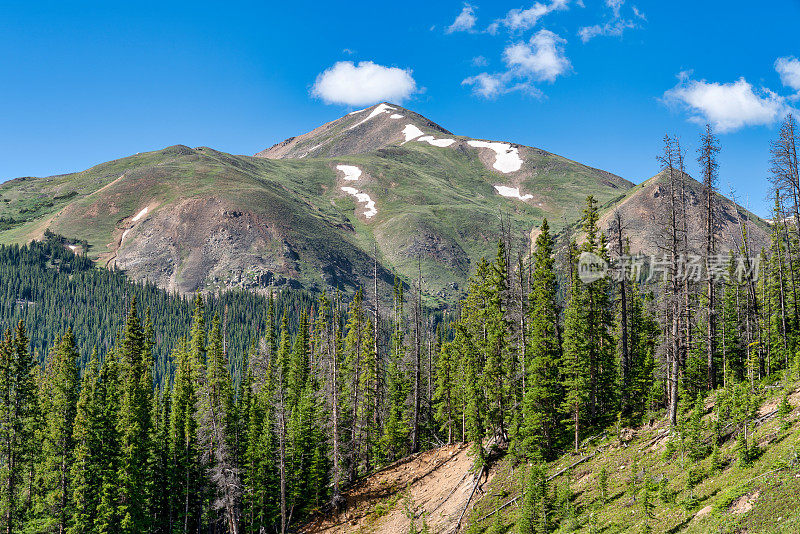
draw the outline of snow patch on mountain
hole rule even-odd
[[[405,139],[404,143],[423,135],[425,134],[416,126],[411,124],[407,124],[403,130],[403,134],[405,135]]]
[[[374,202],[368,194],[360,192],[356,189],[352,187],[343,186],[345,187],[341,187],[342,191],[356,197],[357,201],[365,204],[365,209],[364,216],[367,218],[371,218],[378,213]]]
[[[448,138],[437,139],[432,136],[428,135],[429,136],[424,136],[415,140],[421,142],[427,142],[433,146],[442,147],[447,147],[453,144],[456,141],[453,139],[446,139]]]
[[[140,211],[137,215],[132,218],[132,222],[135,222],[139,220],[144,216],[147,214],[149,208],[147,207],[146,207]]]
[[[519,156],[519,151],[517,147],[511,147],[511,144],[500,142],[492,142],[473,140],[469,140],[468,144],[473,147],[478,148],[488,148],[494,151],[496,155],[495,163],[492,165],[495,169],[501,172],[506,173],[516,172],[521,168],[523,161]]]
[[[447,147],[453,144],[456,140],[452,139],[437,139],[430,135],[426,135],[416,126],[412,124],[407,124],[402,132],[405,136],[405,140],[403,144],[413,140],[421,142],[426,142],[434,146],[441,147]]]
[[[404,117],[403,115],[399,114],[392,114],[390,117],[390,119],[399,119]]]
[[[390,113],[391,111],[395,111],[398,109],[383,103],[375,107],[375,108],[366,118],[354,125],[348,129],[352,129],[366,122],[375,117],[384,113]]]
[[[532,199],[534,195],[528,194],[522,195],[519,188],[515,188],[508,186],[498,185],[493,186],[501,196],[512,198],[516,198],[520,200],[526,201]]]
[[[349,165],[337,165],[336,168],[344,174],[344,180],[353,181],[358,180],[362,173],[362,172],[358,167]]]

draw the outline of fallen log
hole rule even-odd
[[[484,471],[486,468],[485,464],[483,465],[476,478],[475,483],[466,503],[460,515],[454,531],[454,532],[458,532],[463,518],[474,494],[479,484]]]
[[[587,456],[560,470],[547,478],[548,483],[565,472],[590,459],[597,455],[599,451],[595,451],[595,452]],[[482,517],[478,521],[479,523],[492,516],[496,513],[514,503],[522,497],[524,496],[524,490],[521,494],[500,506],[500,507]]]

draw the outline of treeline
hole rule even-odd
[[[619,266],[629,249],[624,222],[618,213],[608,237],[600,229],[597,203],[589,196],[581,220],[581,233],[558,248],[546,220],[540,227],[531,257],[511,251],[507,239],[500,239],[494,260],[480,262],[458,310],[443,317],[423,309],[423,280],[395,284],[393,302],[325,294],[289,309],[296,301],[264,300],[260,318],[240,325],[256,341],[234,362],[223,318],[224,309],[195,296],[190,321],[174,323],[174,344],[163,365],[156,355],[171,322],[169,309],[156,310],[131,293],[125,321],[107,350],[101,343],[88,357],[75,338],[93,337],[90,326],[63,327],[41,363],[32,351],[22,322],[0,342],[0,506],[2,527],[9,531],[52,532],[287,532],[317,512],[341,509],[345,487],[378,468],[416,451],[456,441],[472,442],[477,472],[501,453],[537,466],[529,472],[522,528],[552,528],[554,518],[547,506],[544,464],[612,425],[632,427],[665,415],[679,436],[704,455],[716,450],[723,433],[719,430],[707,448],[700,423],[705,395],[716,390],[720,420],[744,429],[743,456],[748,458],[747,427],[754,414],[755,382],[782,372],[797,372],[798,315],[797,284],[800,279],[800,218],[784,216],[784,206],[800,212],[797,166],[793,120],[789,118],[773,151],[776,203],[771,245],[763,250],[760,277],[749,263],[754,253],[742,221],[740,245],[716,269],[726,276],[681,277],[682,263],[700,242],[705,257],[718,256],[717,140],[709,128],[701,138],[698,157],[703,177],[703,202],[689,202],[683,152],[676,139],[666,138],[662,158],[665,197],[659,247],[665,251],[664,275],[649,285],[633,275],[585,281],[577,265],[585,253]],[[689,224],[692,210],[705,224]],[[54,260],[47,254],[31,268]],[[42,296],[50,290],[43,277]]]
[[[61,237],[47,232],[46,239],[23,246],[0,246],[0,324],[15,325],[22,319],[30,334],[31,349],[40,360],[44,359],[56,333],[63,333],[70,327],[77,333],[76,342],[81,358],[81,369],[87,364],[93,347],[102,354],[110,349],[124,324],[126,312],[133,297],[150,312],[155,322],[154,377],[158,383],[171,377],[169,356],[189,327],[192,314],[192,299],[161,290],[149,283],[134,283],[120,271],[98,268],[85,255],[77,255],[67,248],[66,241]],[[237,381],[251,344],[262,335],[266,317],[266,297],[250,292],[237,290],[215,295],[206,302],[209,313],[220,315],[226,339],[226,347]],[[295,328],[300,309],[309,307],[315,298],[303,291],[285,289],[275,296],[279,313],[289,309],[291,327]]]

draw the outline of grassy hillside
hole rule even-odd
[[[765,390],[762,386],[756,419],[765,418],[748,436],[755,448],[753,461],[744,466],[739,458],[736,435],[726,435],[716,460],[710,450],[711,428],[714,418],[714,394],[707,399],[703,436],[709,454],[695,465],[689,458],[687,441],[677,432],[671,431],[663,418],[656,418],[652,423],[637,429],[609,429],[607,433],[585,442],[580,455],[569,453],[547,466],[549,476],[563,472],[550,481],[552,517],[559,522],[557,532],[594,532],[721,533],[790,533],[800,531],[800,511],[796,506],[800,483],[800,427],[798,420],[800,400],[800,383],[794,382],[788,388],[792,412],[784,419],[775,413],[785,389],[769,381]],[[496,465],[494,478],[470,512],[468,532],[512,532],[521,507],[520,493],[525,470],[504,459]],[[691,475],[697,484],[692,491],[687,483]],[[644,503],[648,498],[652,505],[649,518]],[[608,480],[605,491],[601,481],[604,471]],[[491,513],[506,504],[498,513]]]
[[[327,158],[277,159],[231,155],[203,147],[194,149],[180,145],[103,164],[79,173],[43,178],[15,179],[0,186],[0,243],[21,243],[41,237],[46,229],[88,244],[88,255],[102,264],[115,264],[136,279],[146,279],[166,288],[183,292],[224,287],[258,288],[294,281],[312,290],[334,285],[350,289],[370,282],[376,250],[384,288],[390,284],[394,273],[407,280],[416,277],[419,265],[431,303],[454,301],[479,258],[494,255],[502,214],[519,248],[527,248],[529,232],[547,216],[556,228],[577,218],[584,195],[592,193],[605,203],[625,192],[630,184],[610,174],[538,150],[521,147],[522,169],[510,176],[492,169],[493,152],[471,147],[459,138],[452,147],[437,147],[421,141],[378,149],[369,153]],[[373,200],[378,214],[366,218],[365,205],[341,188],[354,185]],[[527,201],[500,196],[494,185],[511,185],[534,197]],[[357,182],[346,181],[337,165],[355,165],[363,172]]]
[[[551,532],[609,533],[776,533],[800,532],[800,511],[796,507],[800,478],[800,382],[791,383],[786,390],[769,381],[760,385],[754,424],[748,436],[753,458],[747,466],[741,463],[736,433],[728,429],[715,458],[710,445],[711,429],[715,416],[715,395],[710,395],[705,404],[703,442],[708,445],[706,457],[694,464],[689,457],[689,442],[669,427],[661,414],[653,414],[653,420],[643,427],[632,429],[609,428],[606,432],[584,441],[579,455],[571,452],[545,466],[548,477],[548,506]],[[522,507],[522,490],[527,468],[496,451],[489,470],[476,482],[468,444],[453,444],[405,458],[358,481],[345,495],[348,505],[338,513],[321,514],[300,529],[303,533],[454,532],[498,534],[519,532],[517,523]],[[787,390],[792,413],[784,416],[774,413]],[[687,481],[691,474],[696,485],[690,490]]]

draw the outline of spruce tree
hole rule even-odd
[[[202,482],[202,469],[199,457],[200,453],[197,432],[196,408],[197,400],[197,386],[199,379],[199,365],[193,356],[188,341],[184,338],[172,355],[177,367],[170,402],[171,407],[169,425],[170,474],[171,516],[174,518],[172,524],[174,530],[185,534],[196,531],[200,525],[200,514]]]
[[[98,408],[98,425],[101,447],[99,455],[100,461],[100,497],[95,520],[95,531],[101,534],[117,533],[120,521],[117,504],[119,487],[118,476],[121,452],[120,447],[120,437],[118,425],[120,406],[120,367],[117,354],[118,348],[114,347],[106,354],[101,366],[95,394]]]
[[[587,361],[589,336],[588,320],[586,316],[588,308],[588,297],[582,283],[578,278],[574,265],[574,260],[570,259],[571,277],[571,286],[569,299],[564,312],[563,357],[563,363],[562,367],[564,394],[562,408],[568,414],[568,418],[565,422],[572,427],[573,442],[574,450],[578,453],[580,442],[580,432],[585,422],[585,411],[590,395],[590,385],[589,366]],[[575,248],[574,243],[570,249]]]
[[[68,330],[63,336],[59,337],[49,355],[43,381],[45,386],[39,390],[48,400],[48,411],[44,415],[44,429],[42,443],[42,461],[37,464],[37,494],[34,503],[33,518],[29,523],[28,528],[34,528],[40,532],[64,532],[72,515],[70,495],[71,471],[74,457],[73,452],[74,445],[73,434],[79,390],[78,355],[72,330]]]
[[[13,335],[8,329],[0,345],[0,450],[2,451],[4,468],[0,472],[0,486],[2,490],[0,497],[0,511],[3,515],[5,531],[10,534],[21,529],[22,514],[23,510],[19,498],[23,473],[28,473],[37,454],[33,434],[37,416],[36,387],[35,377],[37,364],[28,347],[29,343],[24,323],[20,320]]]
[[[225,356],[219,318],[218,314],[213,318],[205,369],[200,375],[200,387],[198,393],[198,442],[202,451],[201,457],[213,494],[213,509],[223,514],[228,532],[235,533],[239,532],[241,488],[239,469],[234,457],[234,441],[235,421],[233,387]]]
[[[553,255],[553,240],[549,233],[549,226],[545,218],[536,241],[533,262],[532,286],[530,296],[530,329],[527,354],[531,357],[528,368],[527,389],[524,394],[522,427],[520,433],[522,455],[530,460],[539,461],[552,458],[560,439],[559,426],[563,393],[560,381],[561,351],[559,339],[559,325],[556,280]]]
[[[100,418],[102,407],[98,403],[98,376],[99,368],[98,355],[95,348],[81,381],[80,392],[77,403],[73,431],[74,451],[70,474],[71,504],[72,516],[67,533],[72,534],[89,534],[93,532],[101,488],[102,451]]]
[[[121,388],[121,398],[118,428],[120,439],[121,458],[118,475],[119,489],[118,501],[120,521],[120,531],[124,533],[132,533],[147,527],[149,502],[150,501],[147,466],[151,456],[151,412],[153,389],[151,361],[148,351],[148,347],[138,314],[134,296],[122,336],[119,354],[121,366],[120,382]]]

